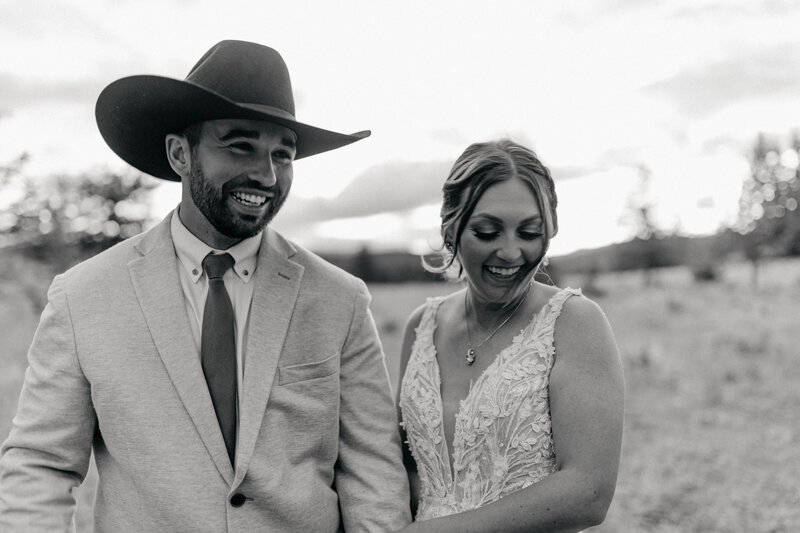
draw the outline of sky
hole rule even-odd
[[[800,0],[739,0],[421,1],[347,0],[306,2],[171,0],[0,0],[0,166],[27,152],[26,176],[41,177],[129,169],[102,141],[93,118],[97,94],[112,81],[132,74],[153,74],[183,79],[200,56],[217,41],[230,38],[254,41],[278,49],[290,68],[299,121],[344,133],[372,129],[372,137],[341,149],[298,161],[290,199],[273,224],[282,232],[310,248],[325,251],[361,247],[423,252],[438,241],[440,190],[451,164],[470,143],[507,136],[534,149],[556,179],[560,231],[551,244],[552,256],[626,240],[635,234],[631,205],[649,204],[656,225],[686,235],[708,234],[735,220],[742,183],[748,172],[747,152],[759,132],[785,137],[800,126]],[[163,183],[152,196],[151,217],[160,219],[181,200],[179,184]]]

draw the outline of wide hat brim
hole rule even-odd
[[[298,122],[287,111],[269,106],[235,102],[213,91],[187,81],[151,75],[135,75],[117,80],[104,89],[98,98],[95,113],[101,135],[112,150],[124,160],[144,173],[167,180],[180,181],[180,176],[173,171],[166,157],[165,136],[170,133],[179,133],[192,124],[216,119],[242,119],[266,121],[284,126],[296,133],[296,160],[338,148],[368,137],[371,132],[367,130],[349,134],[338,133]]]

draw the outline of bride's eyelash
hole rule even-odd
[[[534,240],[544,235],[542,232],[538,230],[532,231],[534,230],[527,230],[525,231],[520,231],[519,234],[520,237],[526,240]]]
[[[499,231],[481,231],[476,229],[472,229],[472,232],[475,237],[481,240],[488,241],[494,239],[499,235]],[[534,240],[544,235],[540,230],[524,230],[517,233],[523,240]]]

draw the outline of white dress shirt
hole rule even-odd
[[[237,382],[238,404],[242,402],[242,388],[245,359],[244,339],[246,339],[249,315],[254,285],[251,281],[255,272],[262,233],[244,240],[225,250],[217,250],[207,245],[191,233],[180,220],[176,208],[171,219],[171,232],[176,254],[180,262],[179,276],[196,350],[199,359],[204,308],[208,290],[208,281],[202,267],[202,260],[210,253],[229,253],[235,261],[234,265],[223,277],[224,284],[230,298],[235,319],[236,356],[237,360]]]

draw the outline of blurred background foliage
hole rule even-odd
[[[552,258],[542,279],[558,284],[560,275],[581,273],[585,276],[584,287],[591,292],[594,276],[605,272],[641,270],[643,283],[649,286],[654,269],[679,265],[688,266],[696,281],[711,281],[720,277],[721,265],[726,260],[747,260],[752,266],[752,283],[758,284],[759,262],[765,257],[800,256],[800,166],[797,161],[800,150],[800,130],[782,137],[760,134],[755,137],[748,153],[742,154],[750,162],[750,173],[742,183],[739,216],[735,224],[720,228],[716,234],[700,237],[681,236],[678,231],[659,227],[654,223],[652,213],[657,201],[648,192],[650,172],[645,164],[639,165],[640,187],[631,193],[626,211],[619,221],[629,226],[632,237],[629,241]],[[0,193],[7,207],[0,211],[0,250],[13,250],[48,265],[55,273],[144,230],[151,224],[150,195],[158,180],[133,171],[123,174],[98,171],[79,176],[52,176],[45,179],[26,176],[25,169],[28,156],[22,153],[17,159],[0,165]],[[355,253],[324,254],[328,260],[369,282],[439,281],[442,277],[423,271],[418,256],[403,252],[374,252],[367,244]]]
[[[0,167],[0,184],[4,198],[13,198],[9,206],[0,213],[0,249],[14,249],[30,257],[51,265],[55,271],[62,271],[76,263],[144,230],[150,218],[149,193],[157,184],[155,180],[139,173],[120,174],[99,172],[77,176],[53,176],[43,179],[29,178],[23,173],[28,156],[24,154],[10,164]]]
[[[736,230],[741,236],[741,247],[745,257],[753,264],[753,279],[757,281],[759,260],[766,256],[795,256],[800,255],[800,179],[800,166],[797,161],[800,150],[800,132],[794,131],[787,146],[781,146],[780,140],[762,134],[757,137],[752,150],[750,163],[751,173],[749,178],[745,181],[740,199],[740,212]]]

